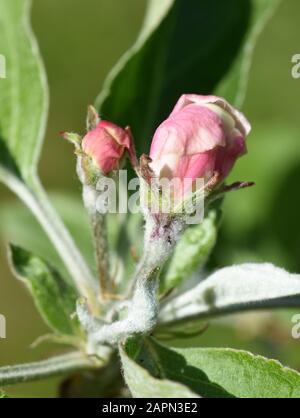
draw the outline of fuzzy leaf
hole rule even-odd
[[[125,380],[129,388],[131,393],[134,398],[197,398],[199,396],[191,391],[183,385],[166,379],[157,379],[151,376],[149,372],[131,359],[126,353],[123,348],[120,348],[121,359]]]
[[[11,260],[16,276],[24,282],[30,291],[34,299],[36,305],[41,315],[47,324],[55,331],[59,333],[69,335],[74,333],[76,325],[71,319],[71,315],[75,312],[76,294],[73,288],[65,282],[63,278],[52,268],[44,261],[19,247],[11,246]]]
[[[276,307],[285,307],[300,306],[300,275],[296,274],[291,274],[280,268],[276,267],[271,264],[256,264],[244,264],[224,268],[217,271],[194,288],[180,295],[164,305],[160,312],[160,323],[175,322],[190,319],[199,319],[211,317],[224,314],[253,309],[260,309]]]

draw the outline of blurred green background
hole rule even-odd
[[[270,261],[293,272],[300,272],[300,202],[299,195],[300,169],[300,146],[299,121],[300,81],[291,77],[291,57],[300,51],[300,4],[298,0],[284,0],[262,34],[255,51],[246,100],[243,110],[254,127],[248,143],[249,154],[239,161],[229,180],[250,180],[256,182],[256,187],[227,195],[224,206],[223,221],[218,243],[210,263],[212,267],[247,261]],[[50,89],[51,103],[47,134],[40,164],[41,177],[47,189],[80,195],[80,188],[74,170],[74,158],[71,147],[59,138],[58,132],[64,130],[83,131],[87,104],[92,103],[100,90],[105,75],[123,52],[133,43],[141,24],[147,0],[34,0],[32,13],[33,27],[37,37],[46,67]],[[5,315],[7,320],[7,340],[0,340],[0,365],[39,359],[56,352],[57,348],[46,344],[31,350],[30,345],[38,336],[49,332],[38,316],[28,293],[10,272],[6,258],[6,245],[8,237],[13,238],[13,233],[22,235],[22,224],[18,223],[16,232],[13,217],[9,216],[11,204],[18,205],[16,198],[0,185],[0,213],[2,217],[0,236],[0,313]],[[285,364],[300,370],[300,340],[293,340],[291,336],[291,321],[292,311],[247,314],[227,319],[210,327],[202,338],[190,343],[243,348],[281,360]],[[12,388],[7,393],[17,396],[56,396],[57,378],[46,381]],[[79,211],[73,206],[64,209]]]

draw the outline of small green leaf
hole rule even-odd
[[[120,353],[124,375],[125,380],[129,388],[131,393],[134,398],[198,398],[199,396],[191,391],[183,385],[167,379],[159,379],[152,377],[148,371],[139,365],[128,356],[122,347],[120,347]]]
[[[135,272],[137,261],[141,258],[143,251],[143,219],[140,213],[132,214],[127,213],[126,219],[120,225],[116,239],[115,248],[123,267],[124,272],[122,277],[117,284],[119,294],[127,291],[128,287],[128,283],[132,278]],[[116,224],[115,218],[112,218],[110,223],[113,225]]]
[[[215,211],[211,211],[206,219],[201,224],[189,227],[185,232],[176,247],[167,269],[165,275],[162,275],[160,285],[160,292],[162,295],[180,284],[198,270],[204,265],[211,251],[215,244],[217,236],[217,229],[216,220],[217,216]]]
[[[180,340],[184,342],[192,338],[199,337],[207,331],[209,327],[209,323],[200,320],[198,321],[193,321],[189,322],[187,321],[176,324],[169,323],[164,326],[159,324],[155,329],[152,334],[155,338],[161,341]]]
[[[261,356],[257,356],[245,351],[235,350],[228,348],[197,348],[177,349],[171,350],[183,357],[186,363],[187,367],[196,368],[204,372],[211,381],[221,386],[227,391],[236,397],[245,398],[300,398],[300,374],[293,370],[282,366],[278,361],[267,359]]]
[[[69,335],[75,333],[76,323],[71,319],[71,315],[75,312],[76,298],[76,294],[73,288],[68,284],[64,280],[58,273],[44,261],[19,247],[11,246],[11,260],[16,276],[24,282],[30,291],[34,299],[36,305],[41,315],[47,324],[56,332]]]

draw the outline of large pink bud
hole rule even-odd
[[[178,178],[182,181],[186,178],[194,180],[201,177],[206,182],[214,176],[221,182],[228,174],[238,157],[246,153],[246,147],[245,140],[251,128],[249,123],[242,113],[234,108],[222,98],[214,96],[204,96],[192,94],[187,94],[181,96],[168,118],[157,128],[152,141],[150,152],[150,158],[152,159],[151,168],[158,177],[171,179]]]
[[[102,120],[96,125],[96,127],[87,133],[82,140],[82,150],[90,157],[91,157],[103,174],[106,175],[112,171],[118,169],[125,154],[127,152],[133,164],[136,164],[136,159],[132,137],[129,130],[123,129],[108,121]]]

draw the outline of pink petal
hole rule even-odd
[[[251,129],[251,125],[243,114],[243,113],[239,111],[232,106],[223,98],[216,96],[210,95],[206,96],[193,94],[183,94],[179,99],[170,115],[172,116],[182,109],[188,105],[193,103],[200,104],[216,104],[225,110],[231,115],[233,116],[237,124],[237,128],[241,131],[244,136],[246,136],[250,133]]]

